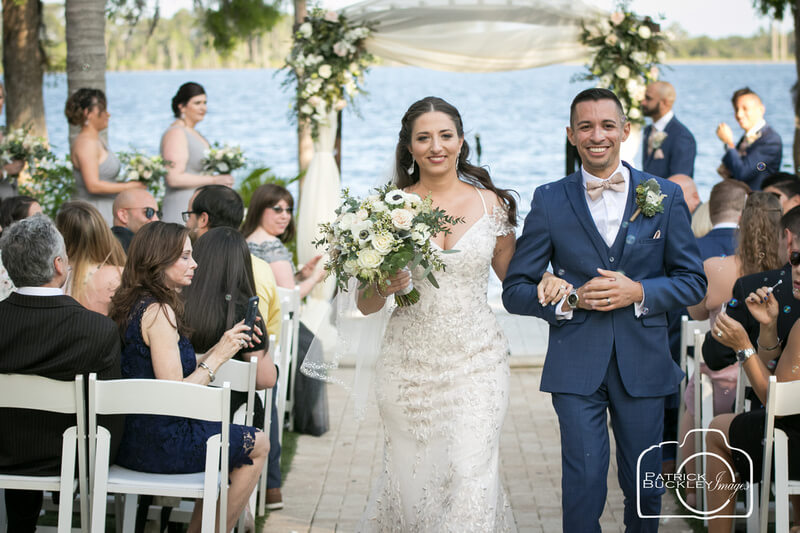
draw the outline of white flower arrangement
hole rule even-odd
[[[240,147],[236,146],[221,145],[215,142],[210,148],[205,150],[202,164],[203,172],[207,174],[229,174],[238,169],[244,167],[246,163],[246,159]]]
[[[314,8],[295,32],[293,47],[286,61],[287,77],[284,85],[296,87],[297,95],[293,108],[299,122],[309,121],[314,139],[318,136],[319,126],[327,124],[327,113],[332,110],[340,111],[359,94],[364,92],[361,85],[364,75],[374,58],[364,48],[364,41],[372,32],[371,26],[351,24],[346,17],[335,12]]]
[[[165,161],[161,156],[149,156],[138,151],[131,152],[119,152],[118,157],[124,168],[117,177],[117,181],[140,181],[146,183],[148,191],[153,195],[159,205],[163,200],[166,190],[165,180],[167,173],[167,167],[170,163]]]
[[[44,138],[36,136],[30,133],[29,128],[4,129],[0,143],[0,167],[16,161],[25,161],[30,168],[36,167],[37,161],[47,158],[50,154],[47,142]]]
[[[433,207],[431,198],[422,199],[417,195],[398,190],[393,184],[389,184],[363,199],[351,197],[347,188],[342,191],[343,204],[336,210],[337,218],[332,222],[319,225],[324,236],[314,242],[315,246],[323,246],[329,258],[325,266],[327,273],[335,275],[338,287],[342,290],[347,290],[347,282],[352,278],[359,280],[359,289],[370,291],[375,287],[386,286],[387,279],[403,269],[415,269],[419,264],[424,270],[423,275],[433,286],[439,288],[432,272],[446,269],[440,254],[456,252],[435,249],[431,244],[430,238],[439,233],[449,233],[451,226],[463,221],[446,215],[443,210]],[[395,300],[399,306],[410,306],[419,300],[419,293],[412,285],[401,293],[395,293]]]
[[[628,117],[632,122],[643,123],[643,118],[640,107],[647,84],[658,80],[659,72],[658,65],[664,62],[666,58],[665,47],[669,39],[668,34],[660,31],[660,26],[649,17],[639,17],[627,9],[627,2],[622,2],[617,11],[611,14],[608,19],[602,19],[593,23],[583,23],[580,41],[594,51],[592,61],[587,67],[588,73],[577,76],[577,80],[597,80],[598,86],[612,90],[621,101]]]
[[[37,164],[29,169],[31,175],[18,183],[18,194],[34,197],[47,215],[54,219],[62,203],[70,200],[75,191],[75,182],[72,164],[68,155],[60,162],[53,154],[48,152],[47,155],[37,160]]]

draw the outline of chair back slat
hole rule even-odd
[[[202,385],[176,381],[153,379],[126,379],[109,381],[94,381],[94,392],[89,391],[96,401],[92,404],[95,415],[128,414],[139,414],[162,415],[193,418],[211,421],[219,421],[222,415],[219,395],[224,394],[220,388],[210,388]],[[208,392],[214,390],[214,395]]]
[[[34,375],[12,374],[0,374],[0,407],[15,408],[22,408],[70,414],[76,413],[79,407],[76,401],[75,381],[61,381]],[[83,382],[82,376],[76,376],[79,380]],[[84,408],[81,402],[80,409]],[[81,391],[80,399],[83,396]]]
[[[774,415],[779,417],[792,415],[800,413],[800,381],[794,381],[790,382],[776,382],[777,389],[773,399],[774,403]]]

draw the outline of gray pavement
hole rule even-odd
[[[382,429],[376,406],[371,406],[362,422],[355,422],[353,415],[353,406],[348,391],[339,386],[328,386],[331,430],[322,437],[300,436],[295,457],[282,489],[285,508],[270,514],[264,531],[272,532],[353,532],[366,504],[372,481],[381,467]],[[509,315],[496,307],[496,314],[509,339],[512,355],[510,406],[501,435],[501,475],[510,500],[519,532],[552,532],[561,530],[560,485],[560,450],[558,424],[549,395],[539,391],[540,368],[546,349],[547,326],[538,319]],[[623,531],[623,497],[618,485],[612,438],[612,462],[609,470],[607,503],[601,522],[604,531]],[[661,532],[691,531],[687,523],[680,519],[662,519]],[[662,504],[665,509],[676,509],[672,496],[666,495]]]

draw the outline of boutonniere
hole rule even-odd
[[[645,182],[639,184],[635,189],[637,209],[630,218],[630,222],[634,221],[641,212],[647,217],[651,217],[658,213],[662,213],[664,209],[662,204],[663,200],[667,195],[661,193],[661,189],[659,184],[653,177]]]
[[[656,150],[660,148],[663,144],[668,135],[665,131],[654,131],[650,136],[650,146],[651,150]]]

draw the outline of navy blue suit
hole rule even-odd
[[[745,138],[740,139],[736,149],[728,148],[722,159],[722,164],[730,173],[732,178],[745,182],[754,190],[760,190],[763,179],[779,171],[782,158],[782,141],[780,135],[766,124],[760,131],[760,136],[751,144],[744,149],[744,156],[740,155],[739,150]]]
[[[638,455],[650,446],[660,444],[663,428],[664,396],[673,392],[684,375],[670,357],[667,335],[667,311],[700,302],[707,285],[680,187],[664,179],[657,179],[664,195],[664,212],[649,218],[641,214],[632,222],[628,223],[634,208],[634,187],[652,177],[630,167],[631,177],[628,201],[622,225],[613,246],[609,247],[598,232],[587,205],[581,171],[535,190],[533,201],[503,285],[503,303],[509,312],[540,317],[550,322],[548,350],[540,390],[553,393],[553,402],[559,418],[562,450],[562,507],[564,532],[600,532],[599,518],[605,504],[609,451],[606,417],[609,410],[617,446],[618,479],[626,497],[625,522],[630,530],[657,530],[657,520],[642,520],[637,516],[636,471]],[[537,299],[537,285],[549,264],[558,275],[578,288],[598,275],[596,268],[622,271],[632,280],[641,282],[645,295],[643,315],[636,318],[633,305],[608,312],[575,309],[571,320],[557,320],[553,304],[542,308]],[[642,511],[648,515],[659,514],[662,489],[641,489]],[[661,454],[650,454],[641,471],[661,471]]]
[[[711,257],[725,256],[734,255],[736,250],[736,228],[719,228],[712,230],[704,236],[697,239],[697,242],[701,258],[704,261]]]
[[[648,138],[653,128],[652,124],[646,127],[643,134],[642,168],[643,172],[664,178],[677,174],[683,174],[693,177],[694,165],[696,154],[696,142],[692,133],[674,116],[666,125],[664,131],[667,135],[660,148],[664,158],[656,158],[658,150],[654,150],[648,156]]]

